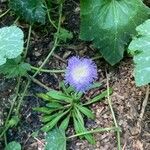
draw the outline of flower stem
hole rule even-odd
[[[24,59],[27,55],[28,50],[31,36],[32,26],[31,24],[29,27],[28,35],[27,42],[27,44],[25,49],[24,56],[23,55]]]
[[[58,36],[56,36],[55,37],[54,43],[53,47],[44,61],[38,69],[33,76],[34,77],[39,73],[42,68],[47,62],[53,53],[56,48],[58,44]],[[60,16],[59,14],[59,19],[58,26],[56,34],[57,35],[59,34],[61,25],[62,11],[62,4],[60,4],[59,12]]]
[[[89,131],[88,131],[81,133],[76,134],[68,137],[68,139],[73,138],[84,135],[94,133],[101,132],[110,131],[114,130],[117,131],[120,129],[115,127],[111,127],[109,128],[99,128]]]
[[[107,81],[107,98],[108,102],[112,115],[114,123],[116,128],[120,128],[119,127],[117,123],[114,111],[112,106],[112,102],[109,95],[110,95],[109,86],[109,79],[106,71]],[[118,146],[118,150],[121,150],[121,145],[120,134],[120,130],[115,131],[117,132],[117,138]]]
[[[6,133],[9,128],[9,126],[5,126],[5,127],[1,134],[0,133],[0,138]]]
[[[40,71],[44,65],[45,65],[52,54],[56,48],[58,43],[58,36],[55,37],[54,45],[52,49],[42,64],[37,70],[32,77],[34,78]],[[17,114],[15,115],[19,115],[19,113],[20,107],[25,96],[29,86],[31,82],[31,80],[28,80],[22,95],[19,101],[19,104],[18,105],[15,113]],[[57,35],[60,31],[61,22],[62,14],[62,5],[61,3],[59,10],[59,15],[60,13],[59,20],[57,31]]]
[[[47,12],[48,17],[49,21],[56,30],[57,28],[57,27],[52,20],[50,15],[48,7],[46,1],[44,1]]]
[[[10,10],[9,8],[8,10],[1,14],[0,17],[1,18],[7,14]]]
[[[40,72],[51,73],[64,73],[66,71],[64,70],[58,70],[52,69],[54,70],[45,69],[41,69]],[[39,68],[37,67],[31,66],[31,70],[32,69],[37,71]]]
[[[5,122],[5,127],[7,125],[10,118],[10,116],[12,112],[14,106],[19,93],[19,90],[21,82],[21,76],[20,78],[19,76],[18,81],[16,92],[16,95],[13,100],[8,114]]]
[[[12,113],[14,106],[18,96],[20,85],[21,81],[21,77],[19,77],[18,80],[18,82],[16,90],[16,95],[13,100],[9,111],[4,125],[5,128],[1,134],[0,137],[4,135],[5,140],[6,142],[4,143],[7,143],[6,135],[6,131],[10,128],[6,125],[8,125],[8,122]]]
[[[42,87],[48,91],[50,91],[52,89],[48,87],[44,84],[38,80],[29,75],[28,74],[29,81],[31,78],[32,81]]]
[[[28,80],[22,95],[21,96],[21,97],[17,106],[15,113],[18,117],[19,115],[19,111],[23,100],[26,94],[26,93],[31,81],[29,80]]]

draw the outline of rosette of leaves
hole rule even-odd
[[[45,22],[46,12],[45,7],[42,0],[10,0],[9,3],[10,8],[19,16],[20,16],[26,20],[28,22],[32,24],[32,23],[36,22],[40,23],[45,24]]]
[[[63,84],[65,83],[61,83],[61,86],[63,90],[63,92],[54,90],[52,90],[45,94],[43,93],[37,94],[38,96],[39,97],[46,101],[46,105],[47,106],[34,108],[34,110],[35,110],[42,113],[41,121],[45,124],[44,125],[41,129],[42,131],[47,132],[51,130],[57,125],[58,125],[60,129],[65,130],[67,129],[70,121],[72,120],[74,124],[74,128],[76,133],[80,133],[85,132],[88,130],[85,128],[84,117],[86,117],[90,119],[94,119],[95,115],[94,116],[93,112],[87,107],[91,104],[99,101],[103,98],[107,96],[107,91],[105,91],[98,95],[88,101],[85,101],[85,103],[82,103],[81,99],[83,95],[83,93],[79,92],[74,92],[73,88],[71,87],[67,87]],[[93,137],[92,134],[88,134],[83,136],[92,144],[96,143],[95,142]],[[112,92],[111,88],[110,90],[110,94]]]
[[[81,0],[81,19],[80,34],[80,38],[87,41],[93,41],[95,47],[98,48],[104,58],[112,65],[113,65],[120,61],[123,57],[124,52],[130,39],[132,35],[136,33],[135,28],[149,17],[150,11],[150,9],[143,4],[142,0],[85,0]]]

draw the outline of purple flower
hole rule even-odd
[[[73,87],[78,92],[85,92],[91,85],[95,79],[97,79],[98,76],[97,71],[97,67],[95,63],[90,59],[86,58],[84,58],[74,57],[76,56],[72,57],[68,60],[68,65],[66,69],[65,76],[65,83],[66,83]]]

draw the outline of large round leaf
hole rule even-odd
[[[133,38],[132,42],[130,44],[128,49],[129,53],[133,54],[134,58],[135,67],[134,72],[136,84],[138,86],[146,85],[146,84],[150,83],[150,31],[149,33],[150,25],[150,19],[148,20],[136,28],[136,29],[138,33],[137,37]]]
[[[23,51],[23,43],[24,45],[23,37],[24,37],[23,33],[21,29],[15,26],[11,26],[9,27],[4,27],[0,29],[0,65],[2,65],[7,62],[6,61],[7,59],[11,59],[15,58],[20,55]]]
[[[65,132],[63,130],[56,128],[55,128],[49,132],[46,137],[46,143],[47,143],[45,147],[45,150],[66,150],[66,139]]]
[[[10,142],[5,148],[5,150],[21,150],[21,146],[18,142],[12,141],[14,142]]]
[[[148,15],[150,11],[150,9],[144,5],[142,1],[140,0],[81,0],[81,28],[80,37],[81,39],[89,41],[93,41],[94,45],[98,48],[105,59],[112,65],[113,65],[120,61],[123,57],[124,51],[130,39],[131,35],[131,34],[135,34],[135,30],[136,26],[137,26],[147,19],[148,19]]]

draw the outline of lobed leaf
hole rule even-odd
[[[4,64],[5,64],[7,59],[13,59],[19,56],[23,51],[23,47],[24,41],[23,42],[24,35],[21,29],[16,26],[12,26],[8,27],[4,27],[0,29],[0,66]]]
[[[18,57],[15,59],[8,59],[6,63],[1,66],[0,67],[0,74],[2,74],[6,75],[7,78],[12,78],[20,76],[24,76],[28,74],[26,73],[31,70],[30,64],[23,62],[22,63],[21,57],[20,55],[18,59]]]
[[[46,136],[46,143],[45,150],[66,150],[66,140],[65,131],[61,129],[56,128],[54,129],[49,132],[48,133]]]
[[[10,8],[18,15],[24,18],[27,22],[31,23],[38,22],[43,24],[45,23],[46,11],[43,4],[42,0],[10,0],[9,3]]]
[[[146,85],[146,84],[150,83],[150,34],[149,30],[150,26],[150,19],[149,19],[139,26],[136,29],[138,33],[137,37],[133,38],[133,39],[130,44],[128,48],[128,52],[132,54],[134,57],[133,61],[134,60],[135,65],[134,74],[137,87],[138,86]]]
[[[95,47],[99,49],[103,57],[112,65],[113,65],[120,61],[123,57],[124,52],[127,45],[130,40],[131,36],[136,33],[135,28],[149,17],[150,9],[144,5],[142,1],[140,0],[85,0],[81,0],[81,19],[80,34],[80,38],[83,40],[89,41],[93,41]]]
[[[4,150],[21,150],[21,146],[20,143],[16,142],[17,141],[13,141],[9,143],[8,144],[5,148]]]

